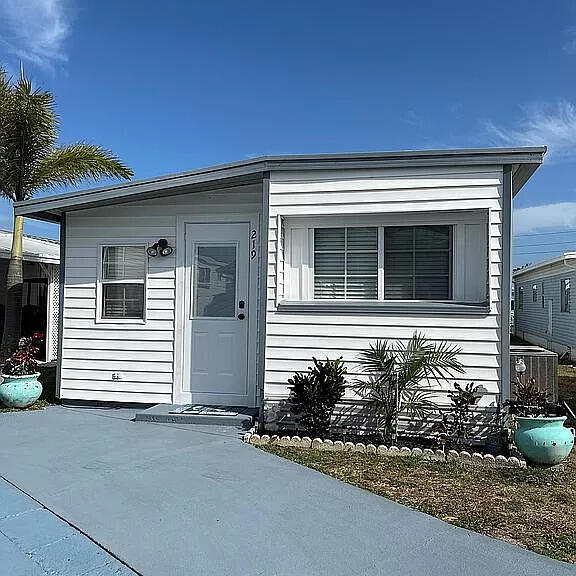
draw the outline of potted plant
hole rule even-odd
[[[534,463],[551,466],[561,463],[570,453],[574,444],[574,429],[564,427],[566,416],[562,414],[563,410],[559,405],[548,402],[548,394],[546,390],[540,390],[534,378],[530,378],[525,382],[520,375],[514,384],[516,388],[514,393],[515,399],[506,402],[515,424],[514,439],[516,446],[526,459]]]
[[[2,370],[2,382],[0,386],[0,402],[11,408],[25,408],[35,403],[42,393],[42,384],[38,381],[37,362],[36,357],[38,350],[32,338],[21,338],[17,349],[6,362]]]

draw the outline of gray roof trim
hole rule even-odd
[[[366,168],[453,165],[516,165],[520,184],[514,188],[516,192],[542,162],[547,147],[528,147],[524,148],[495,148],[415,151],[336,154],[269,156],[210,167],[188,172],[85,190],[53,196],[37,198],[15,203],[15,214],[59,222],[62,212],[105,204],[129,202],[136,198],[159,196],[164,191],[185,188],[182,192],[190,191],[189,187],[219,181],[223,187],[227,184],[236,185],[243,180],[247,183],[261,180],[264,173],[274,170],[314,170],[346,168]]]

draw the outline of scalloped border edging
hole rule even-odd
[[[283,447],[291,447],[329,451],[351,451],[393,457],[419,457],[427,460],[446,461],[457,461],[465,463],[482,464],[491,466],[525,468],[526,461],[513,456],[508,458],[502,455],[483,454],[476,452],[449,450],[449,451],[415,448],[368,444],[326,440],[316,438],[293,436],[261,435],[247,431],[243,436],[243,442],[256,446],[265,445],[275,445]]]

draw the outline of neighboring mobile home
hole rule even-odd
[[[458,381],[478,383],[485,391],[481,404],[494,407],[509,392],[509,354],[511,201],[542,161],[545,148],[519,148],[264,157],[160,178],[17,203],[16,214],[61,223],[64,297],[59,387],[61,398],[79,400],[265,407],[270,419],[276,406],[288,396],[287,378],[310,365],[312,357],[344,357],[353,378],[358,353],[377,339],[407,339],[417,330],[429,338],[460,345],[466,372]],[[437,398],[444,402],[452,381],[434,388]],[[356,405],[352,393],[343,405]]]
[[[526,341],[543,347],[573,359],[576,352],[576,309],[571,303],[571,288],[576,287],[576,252],[570,252],[537,264],[518,270],[514,273],[515,295],[515,335]]]
[[[50,361],[56,359],[58,348],[59,288],[60,256],[59,242],[53,239],[24,235],[23,240],[23,293],[22,334],[26,336],[38,335],[42,334],[42,344],[39,354],[41,360]],[[6,280],[12,244],[12,232],[0,231],[0,339],[3,333],[4,315],[6,296]]]

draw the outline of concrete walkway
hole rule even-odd
[[[0,478],[0,574],[8,576],[127,576],[135,574],[84,535],[43,507],[37,502],[4,480]]]
[[[205,576],[379,575],[482,576],[530,576],[576,574],[576,568],[450,525],[377,496],[241,443],[235,430],[207,427],[133,423],[131,411],[52,408],[40,413],[0,414],[0,474],[95,540],[137,572],[147,576],[173,576],[198,574]]]

